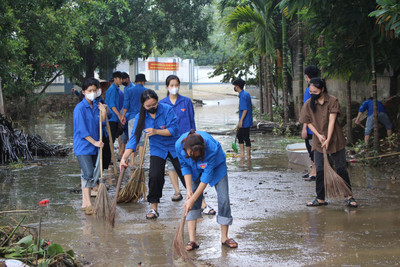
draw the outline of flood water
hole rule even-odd
[[[189,253],[197,266],[397,266],[400,261],[400,206],[399,202],[400,182],[391,180],[391,173],[360,165],[349,166],[354,195],[360,204],[357,209],[347,208],[341,200],[328,200],[329,205],[325,207],[306,207],[305,203],[315,197],[315,182],[304,182],[300,175],[305,173],[306,167],[289,164],[283,147],[289,142],[297,142],[267,133],[252,134],[252,160],[242,160],[228,155],[227,162],[228,166],[233,222],[228,234],[239,243],[238,249],[229,249],[221,246],[218,226],[214,216],[204,216],[198,223],[197,235],[200,248]],[[160,216],[156,221],[145,220],[145,213],[150,209],[147,202],[119,204],[114,230],[92,216],[86,216],[80,211],[81,195],[73,192],[80,187],[80,167],[73,152],[67,158],[38,159],[43,165],[26,166],[22,169],[0,169],[0,210],[38,210],[27,215],[23,225],[37,227],[40,216],[42,219],[42,236],[73,250],[90,266],[136,266],[140,262],[145,266],[186,266],[181,260],[174,261],[171,256],[171,243],[182,212],[183,202],[172,202],[173,189],[167,177],[159,209]],[[221,99],[205,100],[206,106],[195,108],[197,129],[221,133],[234,129],[238,118],[236,97],[221,97]],[[65,121],[49,121],[37,124],[30,129],[39,134],[47,141],[72,146],[72,119],[70,115]],[[233,135],[214,134],[225,150],[229,150],[234,139]],[[214,188],[206,187],[206,201],[213,207],[218,207]],[[16,220],[23,218],[21,214],[1,215],[0,226],[10,222],[10,215]],[[37,203],[46,197],[51,202],[48,207],[38,207]],[[115,190],[112,186],[108,192],[114,197]],[[185,242],[189,238],[185,232]]]

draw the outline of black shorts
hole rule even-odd
[[[245,142],[247,147],[249,147],[251,146],[250,137],[249,139],[250,132],[250,128],[239,128],[237,132],[237,136],[238,142],[239,144],[243,144]]]

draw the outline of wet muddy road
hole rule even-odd
[[[229,234],[240,244],[237,249],[228,249],[220,245],[219,227],[216,223],[215,216],[205,216],[198,222],[198,240],[201,247],[190,254],[198,266],[399,266],[400,258],[400,181],[391,181],[390,175],[383,170],[373,169],[358,165],[350,165],[349,170],[355,198],[359,201],[359,209],[345,208],[343,201],[330,200],[327,207],[306,207],[305,203],[314,197],[315,182],[304,182],[301,177],[306,168],[288,163],[284,148],[286,139],[268,134],[253,134],[253,156],[251,160],[227,157],[229,175],[230,195],[234,221]],[[149,208],[148,203],[144,202],[118,205],[115,229],[110,229],[105,223],[97,221],[93,216],[86,216],[80,210],[80,194],[72,192],[79,187],[80,167],[72,153],[68,158],[55,158],[42,160],[42,166],[29,166],[23,169],[11,170],[1,169],[0,174],[1,187],[0,196],[1,210],[28,209],[38,209],[38,213],[29,214],[24,224],[36,227],[41,215],[42,219],[42,235],[67,248],[71,248],[92,266],[136,266],[139,261],[144,266],[186,266],[180,261],[173,261],[171,257],[171,243],[182,212],[183,202],[171,202],[173,189],[167,176],[162,200],[159,207],[160,217],[154,221],[145,220],[145,214]],[[224,131],[234,129],[237,118],[237,98],[225,97],[218,100],[208,100],[206,106],[196,108],[196,121],[198,128],[210,131]],[[70,118],[65,122],[49,122],[35,126],[34,130],[45,139],[55,143],[72,144],[72,124]],[[226,150],[230,149],[234,136],[214,135]],[[206,197],[208,203],[213,207],[217,206],[215,189],[208,187]],[[50,199],[50,206],[38,208],[37,203],[44,198]],[[1,216],[0,225],[9,221],[9,216]],[[112,197],[115,191],[112,186],[109,191]],[[23,215],[13,214],[17,221]]]

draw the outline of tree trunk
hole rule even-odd
[[[352,144],[353,142],[352,131],[352,127],[351,100],[351,81],[350,78],[347,82],[346,99],[346,115],[347,133],[347,142],[348,144]]]
[[[282,58],[283,78],[283,104],[284,118],[284,122],[287,123],[289,122],[289,115],[288,94],[288,90],[287,71],[287,51],[287,46],[286,41],[287,43],[286,36],[286,19],[283,13],[282,15]]]
[[[56,73],[53,78],[46,83],[40,93],[41,94],[45,93],[46,89],[53,83],[56,78],[61,76],[62,74],[63,76],[63,71],[59,70],[61,71],[56,72]]]
[[[264,101],[263,97],[264,97],[263,91],[263,87],[262,82],[263,84],[262,73],[262,58],[263,57],[259,56],[258,68],[259,78],[259,90],[260,98],[259,96],[260,102],[260,114],[264,114],[265,113],[264,106]]]
[[[89,78],[94,77],[94,73],[97,66],[96,67],[95,61],[96,61],[93,49],[90,46],[86,51],[86,61],[85,59],[86,73],[85,71],[86,76],[85,79]],[[83,80],[82,83],[83,85]]]
[[[271,64],[272,66],[271,61],[269,57],[267,57],[266,63],[267,81],[268,89],[267,87],[268,97],[268,108],[269,108],[268,112],[270,116],[270,121],[274,121],[273,117],[273,113],[272,96],[273,85],[272,84],[272,76],[270,70]]]
[[[298,108],[299,113],[298,113],[300,116],[301,109],[304,103],[303,102],[303,97],[304,93],[303,82],[304,77],[303,72],[303,43],[301,37],[302,36],[301,23],[299,17],[301,15],[298,15],[298,29],[297,27],[298,33],[298,55],[297,53],[298,61],[298,71],[297,69],[298,75],[298,81],[299,95],[299,99],[298,104],[299,102]]]
[[[372,82],[373,102],[373,107],[374,113],[373,111],[374,127],[374,150],[379,151],[380,145],[379,145],[378,116],[377,95],[377,83],[375,67],[375,58],[373,38],[371,38],[371,45],[370,43],[371,49],[371,62],[372,78]]]
[[[3,98],[2,88],[1,81],[1,77],[0,79],[0,114],[5,115],[4,103]]]
[[[269,99],[268,88],[268,83],[267,76],[268,78],[267,71],[268,71],[266,55],[263,56],[264,74],[264,108],[265,114],[269,115],[269,102],[268,97]]]

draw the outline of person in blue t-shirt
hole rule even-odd
[[[158,97],[154,90],[148,89],[141,94],[141,106],[139,114],[136,115],[133,133],[126,147],[126,149],[121,159],[120,165],[120,169],[128,167],[127,160],[131,154],[135,151],[138,143],[141,138],[143,131],[149,136],[150,156],[149,181],[148,183],[149,191],[147,197],[148,202],[151,204],[151,209],[146,215],[146,219],[154,219],[159,216],[158,209],[158,205],[162,196],[162,192],[165,181],[165,167],[166,159],[169,158],[174,166],[182,183],[185,185],[185,181],[182,175],[180,166],[175,149],[175,141],[179,138],[179,134],[176,116],[172,108],[168,105],[158,102]]]
[[[168,91],[166,97],[158,102],[166,104],[172,107],[177,117],[178,130],[180,135],[191,130],[192,129],[196,129],[195,125],[194,114],[194,110],[192,102],[188,97],[183,96],[179,94],[180,84],[180,80],[178,76],[174,75],[169,75],[166,79],[166,86]],[[175,192],[172,197],[172,201],[178,201],[183,199],[182,195],[179,188],[178,177],[176,171],[167,159],[168,173]]]
[[[307,173],[303,175],[303,177],[305,181],[315,181],[317,173],[316,172],[316,168],[314,162],[314,154],[312,150],[311,151],[312,145],[313,132],[308,128],[306,124],[303,124],[302,133],[302,137],[305,141],[306,147],[312,164],[310,172]],[[319,77],[319,71],[317,67],[312,65],[311,66],[307,66],[304,71],[304,76],[307,83],[308,84],[312,78],[313,78]],[[311,95],[309,90],[309,86],[307,86],[307,87],[304,94],[303,101],[303,105],[305,104],[307,100],[311,98]]]
[[[202,209],[201,209],[203,193],[208,184],[216,189],[218,201],[218,208],[217,223],[221,225],[221,241],[222,245],[232,248],[238,248],[238,243],[234,240],[228,237],[228,230],[233,221],[230,204],[228,178],[226,160],[226,156],[219,142],[206,132],[193,130],[182,135],[175,143],[175,148],[181,165],[187,188],[186,201],[184,205],[188,227],[189,237],[189,241],[186,245],[186,250],[190,251],[199,247],[196,241],[196,231],[197,219],[201,218]]]
[[[251,97],[249,93],[244,90],[245,81],[239,78],[233,81],[234,91],[239,93],[239,122],[237,126],[237,137],[240,149],[240,157],[245,158],[244,141],[246,144],[247,159],[251,159],[251,148],[250,133],[250,129],[253,125],[252,108]]]
[[[119,136],[118,133],[119,125],[118,125],[121,121],[122,117],[120,113],[121,107],[120,109],[119,96],[119,91],[120,91],[119,87],[122,83],[122,73],[119,71],[117,71],[112,74],[113,82],[113,84],[107,89],[105,101],[110,111],[111,117],[109,120],[110,127],[111,131],[111,140],[113,145],[115,141],[115,139]]]
[[[139,113],[141,105],[140,100],[142,94],[147,88],[143,87],[147,81],[145,75],[146,74],[137,74],[135,78],[135,86],[130,81],[130,84],[126,90],[125,93],[122,116],[123,118],[123,124],[128,124],[128,138],[131,137],[136,115]],[[143,148],[144,140],[143,138],[138,142],[139,148],[139,155]],[[131,159],[130,165],[133,167],[135,163],[136,153],[135,151]]]
[[[91,190],[96,184],[98,177],[95,177],[94,173],[98,152],[98,148],[102,148],[105,144],[100,139],[99,127],[100,113],[103,122],[107,114],[105,105],[99,103],[96,99],[97,93],[99,86],[99,81],[93,78],[88,78],[83,84],[82,89],[83,99],[75,108],[73,114],[74,129],[73,142],[73,147],[75,155],[76,155],[82,171],[81,181],[82,191],[82,205],[81,209],[88,215],[94,214],[94,210],[90,198],[91,194]]]
[[[364,140],[367,146],[368,146],[368,144],[370,139],[370,135],[374,127],[373,116],[373,99],[371,96],[370,98],[363,102],[359,110],[359,112],[355,122],[357,124],[361,124],[360,119],[361,115],[366,111],[368,111],[367,119],[366,123]],[[379,101],[377,101],[378,105],[378,119],[385,127],[386,128],[388,137],[392,136],[392,124],[386,112],[386,110],[382,103]]]

